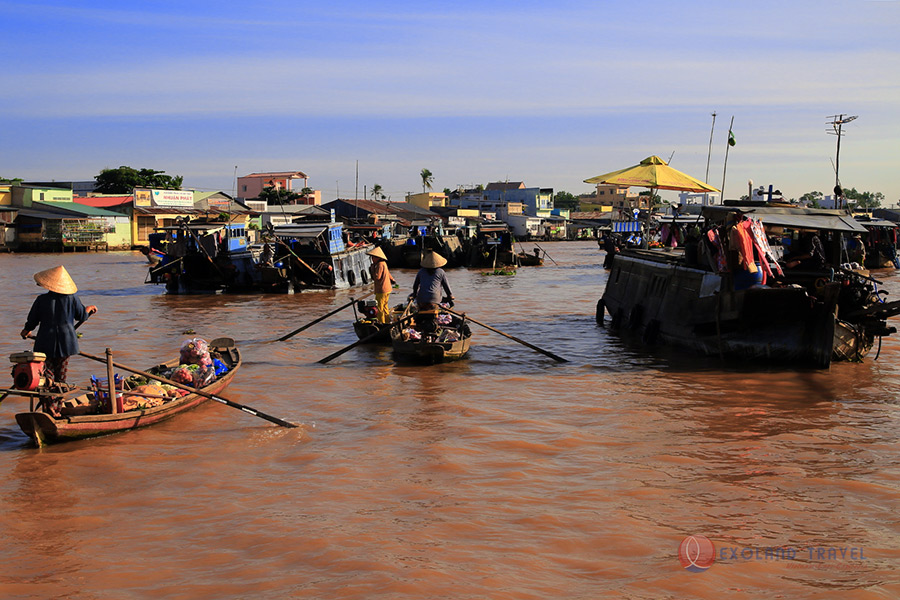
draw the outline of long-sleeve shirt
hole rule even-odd
[[[372,265],[371,270],[374,286],[374,292],[377,294],[391,293],[392,289],[392,279],[386,262],[382,260],[377,260]]]
[[[77,335],[74,328],[75,321],[84,321],[88,316],[85,307],[75,294],[70,295],[48,292],[37,297],[32,306],[27,318],[24,329],[30,331],[39,325],[34,345],[34,351],[45,353],[48,358],[60,358],[78,354],[79,348],[77,341]]]
[[[439,268],[433,269],[421,268],[418,273],[413,284],[413,293],[418,304],[436,304],[440,303],[442,297],[441,290],[446,291],[446,296],[450,297],[452,294],[445,272]]]

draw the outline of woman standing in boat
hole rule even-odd
[[[36,273],[33,278],[39,286],[46,288],[48,292],[37,297],[32,306],[23,329],[20,334],[23,339],[27,338],[35,327],[40,326],[35,339],[34,351],[46,354],[45,375],[51,378],[54,383],[66,383],[68,357],[79,353],[74,323],[84,321],[98,310],[95,305],[84,306],[76,294],[77,288],[71,277],[62,265],[53,268]]]
[[[447,264],[447,259],[432,251],[426,254],[421,261],[421,268],[418,273],[413,284],[413,289],[410,299],[415,298],[418,310],[417,322],[421,329],[427,331],[434,326],[434,319],[442,298],[442,291],[446,293],[446,298],[452,306],[453,297],[446,274],[441,267]]]
[[[381,248],[377,247],[365,253],[371,257],[373,261],[371,268],[371,274],[373,279],[376,303],[378,314],[378,321],[383,324],[389,323],[389,298],[392,290],[392,286],[397,284],[388,269],[386,256]]]

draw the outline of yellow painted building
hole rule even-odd
[[[406,201],[411,204],[424,209],[429,210],[434,207],[444,207],[448,206],[448,201],[447,197],[444,193],[434,192],[427,192],[423,193],[411,194],[407,196]]]

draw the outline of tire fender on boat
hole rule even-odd
[[[603,326],[604,322],[605,308],[605,304],[602,298],[597,302],[596,309],[595,318],[597,325]]]

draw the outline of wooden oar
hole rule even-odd
[[[526,346],[551,358],[559,362],[568,362],[568,360],[536,346],[509,334],[503,332],[486,324],[476,320],[466,314],[457,312],[447,308],[443,308],[443,310],[477,324],[489,330],[504,336]]]
[[[399,326],[412,319],[415,315],[409,315],[398,320],[379,329],[375,332],[322,359],[316,362],[321,364],[325,364],[352,349],[375,338],[383,332],[385,328],[391,328],[395,326]]]
[[[353,305],[358,301],[368,297],[374,294],[374,290],[356,299],[351,298],[350,302],[334,310],[287,334],[273,341],[285,341],[297,334],[335,314]]]
[[[113,366],[129,372],[147,377],[192,393],[194,393],[216,401],[284,427],[293,428],[300,427],[297,424],[263,413],[252,408],[232,401],[225,398],[204,392],[202,389],[197,389],[154,374],[123,365],[121,363],[113,362]],[[99,362],[106,363],[106,359],[83,352],[79,352],[79,355]]]

